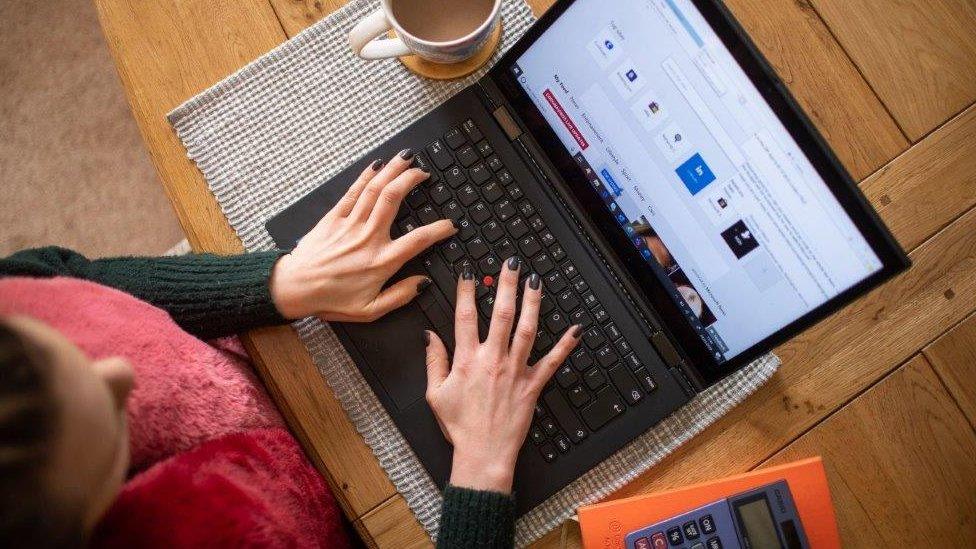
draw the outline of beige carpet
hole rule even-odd
[[[125,254],[161,254],[175,245],[183,236],[138,134],[90,0],[0,0],[0,257],[21,248],[52,244],[70,247],[93,256]]]

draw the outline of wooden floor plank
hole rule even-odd
[[[888,227],[904,247],[909,250],[919,245],[926,238],[976,204],[976,106],[973,106],[928,136],[905,154],[896,159],[862,183],[861,188],[885,220]]]
[[[368,531],[376,547],[383,548],[393,547],[407,549],[432,547],[433,543],[416,519],[403,497],[397,494],[361,518],[358,522],[357,527]]]
[[[974,427],[976,424],[976,314],[958,325],[925,348],[924,353]]]
[[[915,141],[976,101],[976,41],[973,37],[973,30],[976,26],[976,3],[972,0],[928,0],[923,2],[900,0],[808,0],[815,6],[837,38],[910,138]]]
[[[763,464],[768,467],[818,455],[824,458],[843,543],[850,547],[974,547],[976,540],[976,435],[923,356],[917,354],[912,360]]]

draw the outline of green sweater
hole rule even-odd
[[[268,252],[229,256],[219,256],[206,254],[156,258],[131,257],[91,260],[64,248],[49,247],[22,251],[0,261],[0,276],[54,277],[67,276],[91,281],[121,290],[167,311],[178,325],[191,334],[207,339],[230,335],[258,327],[287,323],[272,302],[269,286],[270,273],[281,252]],[[513,547],[515,505],[511,495],[448,486],[445,492],[437,547]]]

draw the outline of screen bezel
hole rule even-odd
[[[711,385],[838,310],[846,304],[909,266],[910,261],[834,154],[769,64],[725,6],[719,0],[691,0],[797,143],[882,263],[880,270],[781,328],[725,362],[719,363],[688,321],[661,282],[616,222],[600,197],[592,188],[575,161],[510,70],[515,62],[576,0],[558,0],[506,53],[488,74],[531,136],[539,144],[573,196],[646,297],[686,356],[690,366],[703,386]]]

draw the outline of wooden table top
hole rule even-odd
[[[850,546],[880,545],[971,546],[976,542],[976,382],[976,126],[976,39],[976,0],[932,0],[922,3],[885,0],[726,0],[732,10],[814,121],[914,262],[914,268],[777,349],[784,365],[761,390],[661,463],[618,492],[614,498],[691,483],[811,455],[822,455],[826,462],[842,536]],[[241,253],[242,246],[164,116],[167,112],[344,4],[339,0],[93,0],[134,115],[165,190],[195,251]],[[345,512],[371,547],[427,546],[430,542],[330,392],[290,327],[252,331],[243,338],[261,376],[309,456],[330,483]],[[541,547],[578,547],[578,530],[569,523],[536,543]],[[552,0],[529,0],[537,14],[547,8]]]

